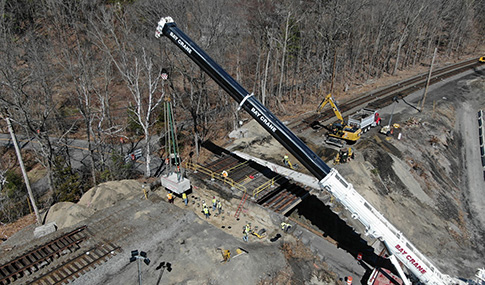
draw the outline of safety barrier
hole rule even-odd
[[[484,144],[485,138],[485,134],[484,115],[485,115],[483,110],[479,110],[478,113],[478,128],[480,149],[481,159],[483,170],[483,177],[485,181],[485,142]]]
[[[243,166],[250,161],[243,161],[245,162],[236,165],[228,169],[225,169],[225,171],[230,172],[235,170]]]
[[[253,192],[252,196],[255,198],[261,192],[268,188],[273,187],[274,187],[276,181],[280,180],[280,179],[284,178],[284,177],[278,174],[278,175],[274,177],[258,187],[253,190]]]
[[[232,188],[237,189],[245,193],[247,192],[247,191],[246,187],[236,182],[232,179],[229,177],[225,176],[221,173],[217,173],[213,171],[198,164],[196,164],[187,161],[185,167],[194,171],[195,172],[200,172],[208,176],[213,180],[217,179],[218,180],[224,183],[229,185]]]

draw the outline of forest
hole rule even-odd
[[[0,0],[0,109],[2,133],[8,134],[6,119],[10,120],[17,136],[36,143],[37,147],[23,151],[27,171],[37,170],[47,181],[45,189],[33,189],[41,208],[59,201],[75,201],[89,188],[105,181],[154,175],[148,166],[152,157],[167,155],[163,143],[164,115],[163,102],[172,100],[179,127],[179,144],[184,153],[193,152],[197,158],[201,141],[215,138],[234,129],[244,115],[237,112],[237,104],[167,39],[156,39],[154,35],[160,17],[171,16],[179,27],[259,100],[278,115],[296,111],[287,109],[286,103],[301,104],[320,101],[334,83],[344,92],[352,85],[428,64],[436,47],[441,58],[454,58],[479,52],[485,40],[485,1],[475,0],[299,0],[245,0],[189,0],[185,1],[135,0]],[[0,181],[0,223],[12,222],[29,211],[25,187],[12,146],[1,148]],[[137,173],[134,166],[124,161],[124,151],[119,142],[142,142],[146,167],[144,173]],[[70,146],[75,138],[87,141],[87,156],[80,167],[72,167]],[[161,79],[161,72],[168,74],[168,79]]]

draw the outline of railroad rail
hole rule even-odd
[[[86,226],[84,225],[51,240],[30,250],[23,254],[0,266],[0,285],[10,284],[18,282],[32,284],[56,284],[67,283],[71,281],[115,255],[121,248],[110,243],[102,242],[95,245],[86,250],[82,244],[92,236]],[[56,266],[51,269],[50,266]]]
[[[29,275],[38,270],[62,255],[66,254],[66,251],[73,252],[80,248],[79,244],[88,238],[88,236],[85,230],[88,226],[83,226],[76,229],[50,241],[36,248],[31,250],[7,263],[0,266],[0,284],[9,284],[14,281],[27,275]]]
[[[32,284],[60,284],[64,283],[66,284],[100,264],[106,261],[120,251],[121,251],[121,248],[110,243],[108,244],[99,244],[83,252],[63,263],[47,273],[31,281]]]
[[[392,103],[394,98],[402,99],[406,96],[418,90],[423,89],[426,85],[428,73],[426,73],[405,80],[377,90],[357,95],[356,98],[350,100],[339,105],[341,113],[345,116],[353,109],[359,107],[364,107],[368,105],[375,109],[382,108]],[[431,85],[450,77],[482,65],[477,58],[471,59],[437,69],[432,72],[429,84]],[[317,121],[325,121],[334,117],[332,110],[326,110],[321,113],[316,113],[306,118],[295,126],[292,128],[295,129],[302,130],[312,126]]]

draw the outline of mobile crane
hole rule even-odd
[[[362,130],[357,127],[346,125],[343,117],[331,93],[329,93],[324,99],[317,110],[317,111],[321,111],[329,103],[334,113],[338,120],[338,121],[331,124],[325,128],[329,131],[328,136],[347,141],[352,142],[356,142],[360,137]]]
[[[458,278],[454,278],[440,272],[424,255],[420,253],[402,233],[389,222],[354,189],[352,184],[348,183],[336,170],[331,168],[293,133],[263,105],[252,95],[248,92],[186,35],[176,25],[171,17],[164,17],[159,20],[155,35],[158,39],[163,35],[167,37],[201,68],[239,104],[239,108],[243,108],[264,128],[278,141],[318,179],[321,191],[327,191],[337,199],[346,209],[352,213],[352,217],[362,223],[365,228],[365,234],[382,241],[389,253],[390,258],[406,284],[410,284],[400,266],[399,261],[423,283],[436,285],[447,284],[467,284]]]

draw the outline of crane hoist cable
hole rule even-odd
[[[173,154],[174,160],[174,164],[179,167],[181,163],[179,153],[179,149],[175,122],[173,114],[173,109],[172,104],[170,99],[167,99],[164,104],[165,106],[164,111],[166,135],[166,139],[165,141],[167,153],[167,158],[170,167],[172,165],[172,161],[171,157]]]

